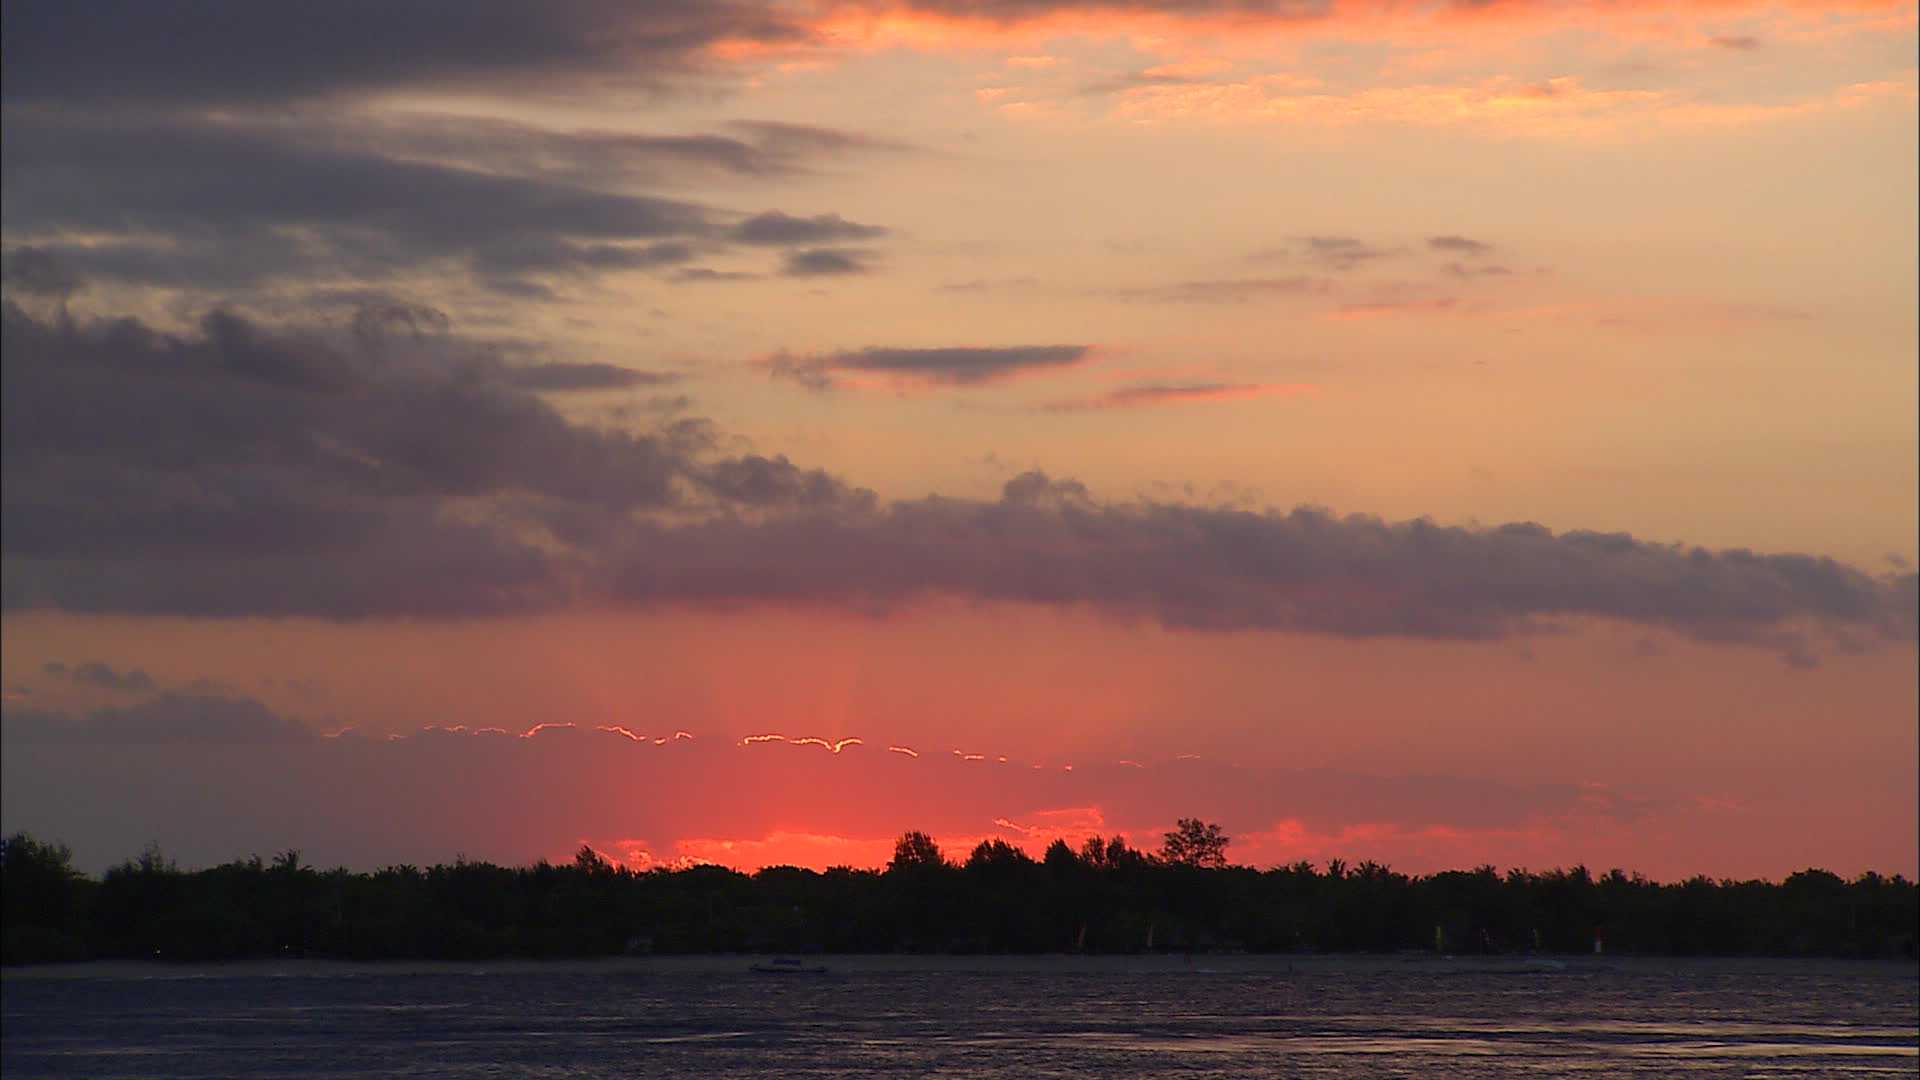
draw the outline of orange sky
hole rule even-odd
[[[1666,876],[1919,870],[1914,580],[1920,514],[1915,4],[1908,2],[1542,4],[919,2],[506,11],[447,34],[427,5],[397,4],[381,39],[269,4],[214,21],[8,6],[2,826],[68,842],[94,870],[156,841],[193,863],[297,845],[318,863],[565,857],[584,842],[633,863],[877,864],[902,829],[927,828],[950,847],[1118,832],[1149,848],[1182,815],[1221,821],[1245,862],[1375,858],[1405,869],[1586,863]]]

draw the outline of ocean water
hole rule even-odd
[[[0,985],[0,1071],[9,1080],[30,1078],[371,1077],[905,1076],[1698,1077],[1914,1076],[1920,1068],[1920,969],[1911,964],[1572,959],[1559,971],[1462,958],[819,958],[827,974],[752,974],[747,957],[695,957],[571,964],[349,965],[304,962],[205,968],[91,966],[8,973]]]

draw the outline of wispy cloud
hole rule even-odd
[[[300,126],[189,115],[150,117],[133,124],[114,114],[50,115],[28,110],[10,115],[3,131],[8,161],[8,235],[36,253],[8,259],[9,288],[72,291],[85,279],[226,295],[301,282],[309,286],[380,283],[426,268],[508,296],[554,299],[571,283],[622,272],[670,272],[708,256],[784,247],[783,273],[798,276],[865,273],[875,256],[844,244],[880,238],[889,230],[831,213],[799,217],[774,209],[751,215],[683,199],[634,193],[615,167],[596,168],[595,154],[631,165],[615,136],[591,138],[484,130],[464,137],[415,131],[357,140],[346,120],[336,138],[317,138]],[[734,143],[691,137],[664,148],[654,139],[637,153],[648,159],[729,161]],[[710,277],[690,267],[682,279]]]
[[[1021,375],[1060,369],[1079,364],[1091,357],[1091,345],[1042,345],[1038,346],[908,348],[870,347],[861,350],[800,356],[780,353],[761,362],[772,376],[791,380],[820,391],[837,386],[848,374],[880,377],[893,380],[953,387],[970,387],[1007,380]]]
[[[1493,245],[1461,235],[1451,234],[1428,237],[1427,246],[1432,250],[1461,256],[1480,256],[1493,252]]]
[[[1355,237],[1342,235],[1315,235],[1304,237],[1299,244],[1304,257],[1334,270],[1345,271],[1398,254],[1396,249],[1379,247]]]
[[[1509,267],[1498,264],[1477,264],[1457,262],[1449,262],[1442,267],[1442,272],[1448,276],[1468,280],[1482,278],[1511,276],[1513,272]]]
[[[202,10],[194,16],[140,3],[115,6],[110,17],[61,3],[26,0],[6,5],[5,93],[9,102],[119,102],[197,105],[263,104],[355,97],[392,89],[468,85],[481,81],[565,83],[618,74],[642,84],[662,85],[675,76],[690,76],[702,58],[727,45],[797,43],[810,31],[768,5],[750,3],[613,5],[583,0],[563,0],[533,9],[498,3],[469,4],[453,22],[439,5],[406,0],[381,5],[378,34],[368,34],[363,21],[299,3],[233,3]]]
[[[1048,411],[1067,412],[1146,408],[1199,402],[1310,395],[1318,392],[1318,387],[1311,384],[1271,384],[1194,382],[1190,383],[1151,383],[1122,387],[1097,396],[1057,401],[1045,407]]]
[[[55,661],[43,665],[43,671],[48,674],[64,678],[81,685],[118,692],[146,692],[154,690],[157,684],[147,672],[138,668],[119,671],[104,663],[92,661],[71,665]]]
[[[749,218],[728,231],[727,237],[737,243],[760,246],[808,246],[855,240],[874,239],[888,234],[885,228],[848,221],[837,214],[825,214],[812,217],[795,217],[776,211],[768,211]]]
[[[813,248],[789,253],[783,261],[781,273],[789,277],[818,277],[860,275],[870,273],[872,257],[869,253],[857,250],[840,248]]]
[[[542,392],[583,392],[624,389],[668,385],[679,380],[676,374],[640,370],[601,362],[549,362],[506,369],[506,379],[519,388]]]
[[[1113,295],[1122,299],[1169,303],[1244,303],[1258,300],[1319,294],[1330,291],[1331,283],[1322,278],[1302,275],[1285,277],[1254,277],[1184,280],[1153,286],[1116,290]]]

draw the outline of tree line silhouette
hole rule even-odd
[[[1590,953],[1598,937],[1609,954],[1915,957],[1920,893],[1913,881],[1868,872],[1851,881],[1810,869],[1776,882],[1695,879],[1665,884],[1615,870],[1596,877],[1585,868],[1497,873],[1492,867],[1410,876],[1371,862],[1300,863],[1264,870],[1227,864],[1227,835],[1197,820],[1183,820],[1157,854],[1135,849],[1120,838],[1090,838],[1077,850],[1057,840],[1037,860],[1005,841],[987,840],[956,864],[924,832],[904,834],[886,870],[769,868],[750,874],[710,865],[638,871],[615,865],[584,845],[571,864],[513,868],[462,859],[433,867],[393,866],[373,872],[314,869],[292,851],[186,872],[153,848],[94,879],[73,869],[69,850],[19,833],[0,843],[0,892],[4,897],[4,961],[9,964],[106,958],[211,961],[282,955],[364,960],[600,956],[642,952],[897,952],[1388,951],[1422,949],[1461,953]]]

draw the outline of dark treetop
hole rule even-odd
[[[1038,861],[1002,841],[985,841],[957,866],[923,833],[903,835],[887,870],[767,868],[751,875],[707,865],[639,872],[615,866],[584,846],[571,864],[510,868],[463,860],[427,868],[398,865],[367,874],[305,867],[295,851],[185,872],[153,850],[93,880],[73,870],[67,849],[15,834],[0,849],[6,964],[113,957],[198,961],[289,955],[351,959],[599,956],[635,952],[971,952],[1306,951],[1589,952],[1599,937],[1610,954],[1915,956],[1920,900],[1915,882],[1868,873],[1850,882],[1819,869],[1795,873],[1781,882],[1691,880],[1666,885],[1615,870],[1597,878],[1584,869],[1498,873],[1491,867],[1413,877],[1373,863],[1296,864],[1264,871],[1226,864],[1224,833],[1197,821],[1183,821],[1157,855],[1094,837],[1077,852],[1057,840]]]

